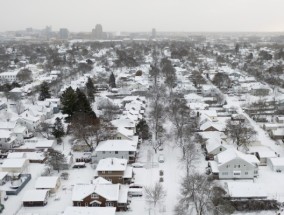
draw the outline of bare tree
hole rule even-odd
[[[32,71],[26,68],[21,70],[20,70],[17,75],[17,79],[21,82],[28,83],[26,82],[32,81]]]
[[[49,139],[51,132],[51,125],[45,122],[41,122],[38,127],[37,127],[35,131],[42,136],[47,139]]]
[[[65,154],[63,154],[59,151],[55,150],[51,150],[48,154],[48,158],[47,162],[53,169],[58,171],[58,172],[62,169],[63,165],[66,161],[66,159],[64,155]]]
[[[70,126],[72,133],[74,136],[76,138],[83,141],[90,149],[91,150],[93,150],[93,145],[96,140],[96,134],[99,128],[99,119],[95,117],[93,117],[86,113],[82,112],[76,112],[72,117],[71,122],[71,126]]]
[[[181,194],[178,205],[176,206],[175,213],[177,215],[185,214],[189,214],[194,210],[195,210],[197,215],[203,215],[208,214],[208,213],[213,206],[211,199],[213,188],[213,183],[209,181],[207,177],[198,173],[194,173],[190,175],[188,175],[184,178],[183,179],[181,186]]]
[[[248,120],[243,120],[233,121],[229,119],[228,121],[227,119],[225,133],[228,137],[232,139],[233,143],[236,143],[238,147],[239,146],[243,146],[246,150],[247,149],[250,142],[254,140],[256,133],[256,132],[251,125],[250,125]]]
[[[146,199],[146,200],[149,204],[153,204],[155,208],[157,204],[158,203],[162,201],[163,201],[166,196],[166,192],[162,184],[158,182],[157,181],[153,187],[145,187]]]

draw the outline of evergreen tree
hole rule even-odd
[[[58,117],[54,120],[56,120],[54,124],[53,130],[52,131],[52,135],[56,138],[58,142],[61,142],[61,137],[65,136],[63,135],[65,134],[63,125],[60,118]]]
[[[76,93],[77,97],[76,106],[75,105],[76,109],[76,112],[81,112],[86,113],[90,115],[90,117],[92,117],[96,118],[96,115],[92,109],[91,105],[86,96],[81,90],[77,88]]]
[[[42,82],[42,84],[40,86],[40,94],[38,99],[39,101],[43,101],[47,98],[51,98],[51,96],[49,90],[49,86],[47,82]]]
[[[143,120],[140,120],[138,124],[136,126],[136,130],[140,138],[142,138],[144,140],[149,139],[149,125],[148,127],[147,123],[145,119],[141,119]]]
[[[109,79],[109,86],[112,88],[116,88],[116,84],[115,77],[113,73],[114,72],[112,72]]]
[[[76,110],[77,100],[77,95],[75,91],[74,91],[72,87],[68,87],[63,93],[60,98],[62,106],[62,112],[63,114],[67,114],[69,116],[65,119],[69,120],[72,116]]]
[[[91,100],[91,102],[95,100],[94,94],[96,91],[96,90],[91,78],[89,77],[87,82],[86,85],[87,96],[89,100],[90,102]]]

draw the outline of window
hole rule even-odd
[[[108,171],[108,173],[112,173],[112,171]]]
[[[91,198],[94,199],[98,199],[99,197],[99,195],[95,193],[93,193],[92,195],[91,193]]]
[[[228,172],[222,172],[222,175],[228,175]]]
[[[118,154],[118,151],[115,151],[115,154]]]
[[[245,175],[248,175],[248,172],[245,172]]]
[[[240,168],[240,165],[238,165],[238,168]]]
[[[227,165],[227,168],[231,167],[229,166],[231,165]]]
[[[81,202],[77,202],[77,206],[81,206]]]
[[[106,207],[109,207],[114,206],[113,202],[107,202],[105,203]]]
[[[105,174],[105,171],[102,171],[102,174]]]
[[[105,151],[102,151],[102,154],[105,154]]]

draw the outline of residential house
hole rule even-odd
[[[45,206],[47,204],[48,200],[48,190],[27,190],[24,195],[22,200],[24,208],[25,207],[31,207],[35,206],[36,207],[41,206]]]
[[[61,184],[60,178],[57,176],[40,176],[42,177],[38,177],[35,184],[35,188],[38,190],[48,190],[50,194],[51,193],[56,193],[59,188]]]
[[[0,172],[0,185],[4,185],[9,179],[9,176],[8,172]]]
[[[10,83],[17,82],[17,75],[19,71],[10,71],[6,72],[0,73],[0,83],[4,84],[5,83]]]
[[[260,162],[254,155],[248,155],[234,149],[227,149],[227,150],[223,152],[218,154],[216,157],[216,161],[209,161],[209,167],[211,168],[212,174],[219,178],[220,179],[253,179],[253,178],[258,176],[258,166]]]
[[[131,183],[133,176],[133,168],[127,165],[127,159],[111,158],[106,158],[100,160],[96,168],[95,178],[100,177],[102,177],[110,181],[115,184],[118,183],[126,184],[127,183]]]
[[[216,155],[226,150],[227,148],[224,143],[225,143],[225,141],[220,139],[221,138],[214,137],[216,138],[211,138],[207,140],[205,145],[206,159],[211,160],[213,160]]]
[[[73,189],[72,194],[72,198],[73,206],[80,207],[115,207],[117,211],[127,211],[129,202],[128,197],[128,187],[120,184],[102,183],[104,184],[76,184]]]
[[[5,150],[14,148],[16,147],[21,145],[20,144],[17,140],[17,139],[13,134],[12,132],[5,130],[0,130],[0,149],[7,149]]]
[[[137,143],[134,142],[130,140],[107,140],[99,143],[94,152],[92,156],[92,162],[98,163],[101,159],[110,158],[118,158],[127,159],[128,163],[132,163],[135,162],[136,156],[137,147]]]

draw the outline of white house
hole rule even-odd
[[[227,149],[227,150],[223,152],[218,154],[216,157],[216,161],[210,162],[209,165],[211,166],[211,170],[214,175],[218,175],[219,180],[220,179],[253,179],[253,178],[258,176],[258,166],[260,162],[259,161],[254,155],[248,155],[234,149]]]
[[[26,171],[28,166],[29,162],[27,159],[23,158],[19,159],[5,159],[3,162],[2,167],[1,165],[1,170],[4,171],[11,173],[22,173]]]
[[[10,72],[6,72],[0,73],[0,81],[3,85],[3,83],[8,83],[17,82],[17,75],[19,71],[8,71]]]
[[[99,143],[99,144],[96,148],[92,156],[92,161],[96,163],[102,159],[107,158],[118,158],[127,159],[129,163],[135,162],[137,146],[133,141],[127,140],[107,140]]]

